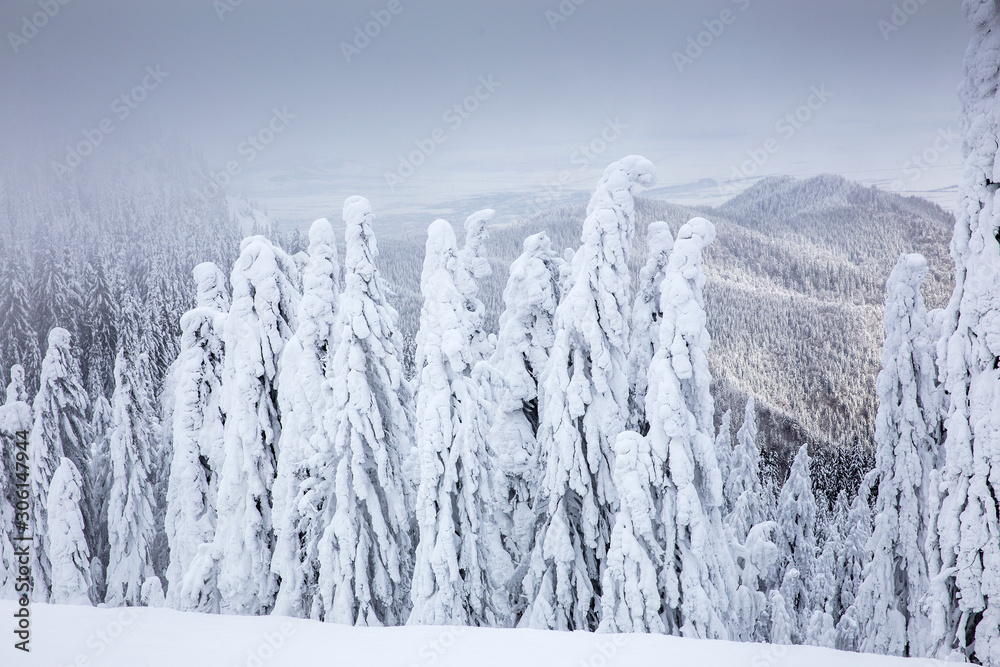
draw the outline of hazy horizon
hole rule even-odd
[[[12,0],[0,9],[7,44],[0,65],[6,98],[0,144],[8,158],[37,163],[54,170],[103,126],[110,129],[94,152],[158,131],[182,138],[204,155],[210,169],[235,193],[257,202],[279,221],[298,224],[334,212],[347,195],[364,194],[378,212],[391,217],[419,216],[492,199],[528,208],[558,203],[588,192],[606,165],[625,154],[641,153],[658,165],[659,179],[650,196],[686,203],[713,203],[764,176],[833,173],[898,192],[924,196],[952,210],[960,160],[957,88],[968,34],[958,6],[907,1],[770,3],[746,0],[677,3],[577,1],[422,4],[406,0],[347,3],[296,2],[271,5],[255,0],[183,0],[167,3]]]

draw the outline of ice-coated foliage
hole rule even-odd
[[[509,278],[503,294],[505,309],[500,318],[496,349],[489,362],[503,381],[492,388],[494,412],[490,440],[504,474],[504,487],[498,489],[510,523],[507,529],[519,555],[527,554],[534,537],[535,523],[534,500],[537,496],[542,466],[536,439],[539,418],[538,385],[541,375],[548,363],[548,355],[554,341],[553,321],[560,294],[560,275],[564,262],[553,249],[550,240],[544,232],[525,238],[522,254],[511,265]]]
[[[766,520],[768,503],[766,496],[769,492],[762,485],[760,474],[760,453],[757,443],[756,400],[751,396],[747,400],[743,422],[736,436],[737,443],[730,458],[730,468],[724,490],[729,513],[725,518],[726,524],[738,541],[742,541],[753,526]]]
[[[674,241],[668,223],[660,221],[650,223],[646,233],[647,256],[645,265],[640,269],[636,294],[631,313],[631,324],[628,363],[629,385],[628,428],[644,435],[648,430],[648,423],[645,417],[645,399],[649,366],[659,344],[659,330],[662,313],[660,302],[660,290],[665,274],[665,270]]]
[[[335,511],[321,538],[319,553],[319,589],[325,621],[359,625],[399,625],[407,620],[412,569],[411,520],[407,483],[403,474],[403,463],[412,448],[412,390],[403,375],[396,312],[386,301],[385,287],[375,262],[378,252],[372,225],[374,218],[369,200],[355,195],[345,200],[343,216],[346,224],[345,282],[335,327],[337,343],[332,351],[331,408],[322,422],[327,443],[316,456],[332,455],[335,465],[324,467],[324,473],[332,473],[332,479],[326,480],[335,497]]]
[[[282,417],[277,467],[273,490],[275,549],[271,569],[281,581],[275,604],[275,613],[308,618],[311,612],[318,568],[313,540],[307,540],[309,518],[303,514],[296,499],[307,473],[307,462],[319,449],[324,437],[316,438],[332,400],[327,383],[336,336],[335,325],[340,287],[340,276],[334,232],[329,221],[323,217],[310,226],[308,257],[302,276],[303,295],[299,305],[297,330],[282,348],[280,369],[277,382],[278,402]]]
[[[189,577],[193,585],[211,585],[211,573],[215,574],[222,613],[258,614],[271,610],[277,585],[270,566],[274,542],[270,502],[280,431],[280,414],[274,397],[280,354],[295,328],[300,297],[295,288],[297,270],[291,258],[261,235],[245,239],[231,275],[232,303],[222,331],[225,348],[221,405],[226,418],[224,430],[224,459],[220,476],[217,507],[218,523],[212,548],[200,550],[185,581],[183,597],[201,602],[214,598],[213,591],[188,589]]]
[[[506,610],[501,589],[511,571],[501,544],[494,509],[495,491],[487,457],[485,418],[481,413],[478,383],[471,378],[472,366],[482,358],[473,346],[476,329],[476,315],[466,307],[466,294],[456,285],[456,275],[466,270],[457,250],[454,230],[445,220],[434,221],[429,227],[421,287],[425,301],[417,340],[416,417],[415,431],[419,460],[419,482],[415,503],[419,534],[411,592],[412,607],[409,624],[501,625],[505,622]]]
[[[599,596],[602,574],[601,562],[608,548],[617,500],[612,478],[614,457],[613,441],[625,429],[629,390],[627,357],[629,333],[630,281],[628,266],[635,226],[633,190],[636,185],[650,185],[655,179],[655,166],[643,157],[633,155],[607,166],[590,201],[579,248],[572,257],[572,270],[554,317],[555,340],[540,385],[538,441],[545,469],[537,508],[543,513],[523,586],[528,604],[521,622],[531,627],[557,629],[593,629],[599,621]]]
[[[33,402],[33,424],[29,436],[30,484],[32,513],[31,520],[32,534],[43,535],[48,524],[47,512],[49,484],[63,457],[69,458],[78,470],[87,470],[89,466],[89,424],[86,418],[88,401],[71,348],[71,335],[67,330],[58,327],[51,330],[48,337],[48,348],[42,364],[39,390]],[[32,554],[33,595],[36,601],[47,601],[51,588],[51,569],[47,538],[43,538],[37,542]],[[85,532],[92,524],[87,489],[84,489],[81,504]]]
[[[724,501],[722,479],[715,450],[714,402],[709,390],[711,381],[707,357],[711,340],[706,327],[703,292],[706,279],[702,266],[703,250],[715,239],[715,227],[705,218],[693,218],[680,228],[669,259],[661,287],[660,305],[663,315],[659,330],[660,342],[649,367],[646,413],[652,450],[667,465],[663,491],[661,543],[665,546],[667,557],[661,575],[667,632],[702,638],[728,638],[731,609],[737,586],[736,566],[724,531],[721,510]]]
[[[922,657],[929,654],[930,627],[921,607],[922,599],[929,589],[929,570],[923,551],[928,538],[930,516],[927,493],[938,493],[929,487],[936,464],[940,427],[940,398],[936,380],[933,340],[928,340],[928,318],[919,289],[927,271],[926,259],[919,255],[902,255],[887,283],[882,369],[878,377],[879,410],[876,419],[876,469],[878,487],[875,508],[875,527],[870,549],[874,555],[855,600],[856,618],[864,620],[860,649],[866,652]]]
[[[866,569],[871,560],[871,553],[868,548],[872,533],[872,514],[868,502],[871,486],[871,478],[863,485],[851,503],[845,526],[842,532],[844,541],[838,557],[837,572],[837,579],[839,583],[839,601],[841,616],[837,624],[838,636],[838,648],[845,650],[857,650],[861,637],[861,628],[865,619],[858,616],[858,611],[854,604]]]
[[[743,641],[766,641],[770,635],[767,623],[769,586],[773,578],[773,573],[777,560],[777,548],[773,540],[776,524],[772,521],[765,521],[752,526],[745,537],[738,542],[734,540],[733,549],[739,583],[734,599],[731,626],[731,637]]]
[[[732,419],[731,411],[726,410],[721,419],[719,429],[716,435],[714,444],[720,476],[723,482],[723,503],[722,507],[724,515],[729,513],[732,507],[727,490],[727,485],[730,479],[730,469],[732,464],[733,452],[731,425]]]
[[[55,604],[92,604],[90,593],[92,585],[90,570],[90,555],[84,534],[84,523],[80,505],[83,498],[83,478],[71,460],[64,457],[53,475],[49,489],[47,513],[47,536],[51,566],[51,589],[50,603]]]
[[[996,113],[1000,80],[1000,5],[994,0],[965,0],[962,7],[973,34],[964,60],[965,79],[958,92],[963,106],[964,165],[951,250],[957,273],[954,293],[944,315],[942,336],[938,346],[940,375],[949,405],[945,426],[945,462],[941,475],[942,498],[937,518],[936,571],[931,573],[931,632],[939,658],[952,654],[990,665],[1000,665],[1000,523],[997,501],[1000,496],[1000,344],[1000,207],[996,204],[1000,176],[1000,116]]]
[[[121,308],[120,347],[114,368],[115,388],[112,400],[112,428],[109,438],[109,456],[111,467],[111,483],[108,502],[108,530],[110,549],[105,582],[107,587],[106,600],[108,604],[133,606],[141,603],[141,588],[144,581],[154,574],[151,547],[156,534],[153,457],[159,426],[151,393],[152,381],[147,350],[143,342],[149,340],[149,333],[137,320],[137,306],[131,297],[127,297]]]
[[[183,333],[180,354],[176,363],[172,423],[165,425],[172,429],[172,453],[166,502],[165,527],[170,553],[166,576],[168,584],[167,604],[178,607],[183,580],[200,545],[213,540],[216,526],[216,506],[219,476],[223,457],[223,417],[220,405],[224,351],[222,337],[224,319],[229,306],[224,274],[214,263],[204,263],[196,266],[193,273],[197,288],[197,306],[183,315],[180,321]]]
[[[495,211],[487,208],[473,214],[466,219],[465,224],[466,236],[464,245],[458,253],[461,261],[455,272],[455,284],[465,300],[465,306],[469,311],[469,320],[473,328],[471,348],[478,360],[488,359],[492,355],[495,340],[484,329],[485,307],[479,296],[479,281],[493,273],[490,264],[483,254],[485,241],[489,236],[487,224],[495,215]]]
[[[16,364],[10,368],[10,382],[6,388],[5,403],[7,405],[17,402],[28,402],[28,397],[25,385],[25,376],[24,369],[20,364]]]
[[[606,557],[602,583],[602,617],[599,630],[611,632],[646,632],[661,633],[665,630],[661,614],[662,603],[658,582],[665,551],[657,539],[656,528],[659,519],[655,489],[663,485],[663,465],[652,454],[648,439],[635,432],[625,430],[616,439],[615,484],[621,498],[612,531],[610,547]]]
[[[778,527],[776,538],[778,549],[778,569],[782,596],[787,607],[788,619],[792,640],[796,643],[804,643],[814,607],[814,598],[811,588],[813,573],[817,557],[816,522],[817,507],[810,476],[810,461],[806,444],[796,454],[789,476],[782,487],[778,500],[776,520]]]

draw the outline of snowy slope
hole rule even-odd
[[[662,636],[567,633],[549,631],[427,627],[360,628],[280,617],[237,617],[185,613],[164,609],[132,608],[103,608],[42,605],[31,606],[32,622],[31,654],[14,650],[9,629],[0,652],[0,666],[31,665],[42,667],[168,667],[183,666],[265,667],[327,665],[342,667],[491,666],[600,667],[648,665],[694,666],[721,665],[764,667],[831,667],[848,664],[852,667],[929,666],[942,663],[847,653],[811,647],[793,647],[696,640]],[[0,600],[0,617],[10,624],[16,604]]]

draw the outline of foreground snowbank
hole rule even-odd
[[[237,617],[183,613],[165,609],[107,609],[39,604],[31,606],[31,654],[14,650],[13,619],[16,604],[0,600],[0,616],[4,621],[0,666],[35,665],[42,667],[178,667],[213,666],[228,667],[267,667],[319,665],[378,667],[469,667],[543,665],[547,667],[632,667],[637,665],[783,667],[829,667],[843,665],[855,667],[929,666],[940,663],[855,654],[811,647],[791,647],[682,639],[667,636],[566,633],[544,631],[430,627],[360,628],[280,617]]]

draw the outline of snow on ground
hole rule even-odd
[[[908,665],[927,667],[942,663],[849,653],[812,647],[767,645],[685,639],[658,635],[623,635],[450,627],[359,628],[284,617],[244,617],[209,615],[145,608],[99,608],[35,604],[31,606],[31,654],[14,649],[13,614],[18,607],[12,601],[0,601],[0,618],[5,619],[0,666],[31,665],[41,667],[197,667],[269,667],[323,665],[342,667],[473,667],[543,665],[547,667],[634,667],[640,665],[755,667],[888,667]]]

